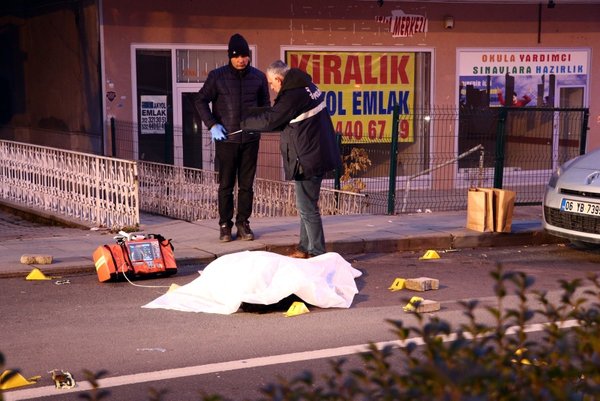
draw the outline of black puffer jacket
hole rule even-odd
[[[282,131],[280,145],[283,160],[286,179],[305,179],[325,173],[341,166],[341,159],[335,136],[334,128],[328,111],[325,105],[325,95],[313,83],[310,75],[299,69],[293,68],[288,71],[283,81],[281,89],[271,109],[259,115],[249,117],[242,121],[241,128],[245,131]]]
[[[243,70],[237,70],[230,64],[215,69],[210,72],[205,83],[198,93],[195,103],[196,108],[204,124],[209,128],[218,123],[224,126],[228,132],[232,133],[240,129],[240,121],[250,114],[250,108],[270,106],[270,98],[268,84],[265,74],[250,65]],[[233,142],[246,142],[259,140],[260,136],[256,134],[242,133],[244,134],[231,135],[227,140]],[[212,112],[210,106],[212,102]]]

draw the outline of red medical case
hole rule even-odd
[[[118,279],[122,275],[128,278],[145,275],[169,275],[177,273],[177,268],[171,241],[158,234],[150,234],[144,236],[136,235],[118,236],[116,244],[99,246],[93,253],[93,258],[99,281],[104,282],[113,279]]]

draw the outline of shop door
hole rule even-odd
[[[138,117],[138,159],[147,161],[170,164],[174,163],[173,123],[171,56],[170,50],[137,49],[136,54],[136,70]]]
[[[194,102],[197,92],[181,92],[181,99],[182,133],[183,167],[202,168],[202,138],[203,126],[198,114],[195,109]]]
[[[202,84],[191,87],[186,87],[178,88],[177,93],[179,115],[175,122],[176,126],[180,127],[181,136],[178,140],[181,151],[181,158],[178,164],[184,167],[203,169],[210,169],[214,158],[214,150],[208,134],[208,130],[201,120],[199,115],[196,110],[194,102],[198,92]]]

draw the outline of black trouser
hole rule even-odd
[[[259,141],[242,143],[222,142],[216,142],[216,154],[219,164],[219,188],[218,192],[219,212],[219,225],[226,224],[231,227],[234,213],[233,196],[233,191],[237,180],[238,187],[236,224],[248,221],[252,211],[253,195],[253,184],[256,171],[258,153],[259,149]]]

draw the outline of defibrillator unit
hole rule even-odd
[[[136,235],[120,232],[116,238],[116,244],[104,245],[98,247],[93,254],[93,258],[99,281],[103,282],[113,279],[119,279],[121,275],[129,279],[137,276],[150,275],[171,275],[177,272],[176,262],[174,256],[174,248],[171,241],[158,234]]]

